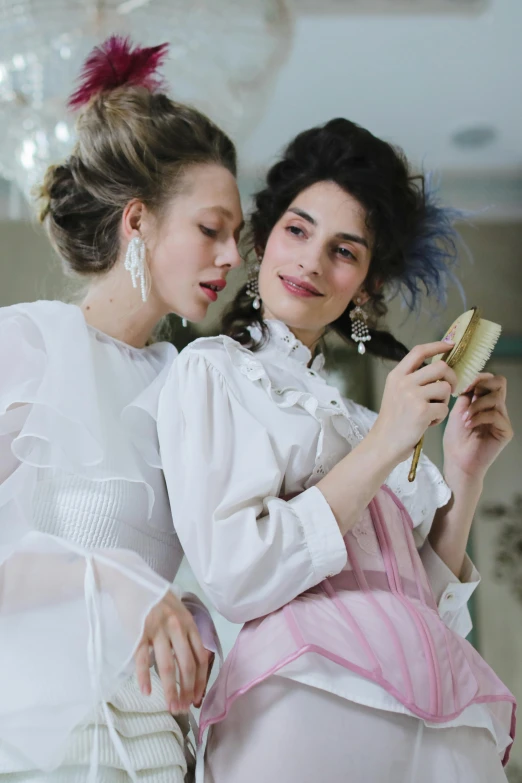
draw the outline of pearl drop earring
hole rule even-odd
[[[259,273],[262,256],[260,259],[249,266],[248,277],[246,289],[247,294],[252,300],[252,306],[254,310],[259,310],[261,306],[261,299],[259,293]]]
[[[352,322],[352,328],[351,339],[358,344],[358,352],[360,355],[364,355],[366,351],[365,343],[372,339],[367,324],[368,316],[360,304],[361,300],[357,299],[355,303],[356,305],[350,312],[349,316]]]

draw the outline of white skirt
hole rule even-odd
[[[190,765],[190,755],[186,738],[188,723],[184,715],[178,722],[166,709],[162,686],[157,673],[151,669],[152,691],[150,696],[141,695],[135,676],[126,681],[108,706],[112,722],[130,765],[140,783],[187,783],[191,776],[187,771],[187,759]],[[95,738],[95,724],[90,722],[75,729],[70,737],[65,758],[59,768],[51,772],[36,771],[18,755],[11,753],[5,744],[0,744],[0,783],[87,783]],[[130,783],[131,779],[119,753],[112,740],[104,717],[101,710],[98,717],[98,766],[95,778],[96,783]],[[187,724],[182,731],[180,723]]]
[[[234,702],[225,720],[211,727],[205,755],[204,783],[265,783],[269,781],[291,783],[319,783],[326,780],[342,783],[448,783],[506,783],[507,779],[491,735],[486,729],[463,726],[448,728],[429,728],[419,719],[402,714],[381,711],[354,703],[327,692],[275,675],[253,688]]]

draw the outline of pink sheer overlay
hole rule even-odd
[[[318,653],[382,686],[417,717],[440,724],[455,718],[470,704],[485,703],[513,738],[515,729],[515,699],[493,671],[467,641],[446,627],[441,619],[413,539],[411,519],[403,505],[387,487],[383,487],[368,507],[358,527],[357,536],[350,532],[345,537],[348,559],[345,569],[271,614],[245,624],[204,704],[200,724],[200,737],[208,727],[224,718],[235,699],[298,657],[310,652]],[[364,548],[358,544],[362,537]]]

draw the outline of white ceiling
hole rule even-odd
[[[424,167],[513,178],[522,172],[522,0],[485,0],[482,14],[375,13],[376,6],[426,7],[430,4],[459,6],[459,0],[366,0],[373,13],[361,13],[361,0],[296,0],[295,39],[289,42],[289,56],[277,79],[274,90],[261,123],[242,148],[245,173],[253,174],[270,162],[286,142],[301,130],[341,114],[365,126],[375,133],[403,147],[409,156]],[[459,149],[452,143],[451,134],[469,126],[492,126],[497,134],[494,142],[479,149]],[[356,9],[357,13],[331,13],[341,7]],[[306,11],[314,5],[315,13]]]
[[[426,169],[444,170],[443,197],[456,206],[478,211],[479,219],[522,220],[522,0],[286,0],[294,6],[294,39],[288,41],[288,57],[277,77],[262,121],[241,149],[243,194],[253,193],[257,178],[297,132],[337,116],[343,115],[369,128],[373,132],[403,147],[408,156]],[[473,126],[491,127],[497,132],[493,143],[478,149],[458,149],[451,140],[452,133]],[[23,203],[12,203],[14,194],[0,184],[0,215],[21,216],[26,213]]]

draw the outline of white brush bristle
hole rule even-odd
[[[478,374],[482,371],[488,360],[501,334],[501,328],[498,324],[488,321],[480,320],[475,330],[468,346],[463,356],[453,369],[457,376],[457,385],[454,396],[461,394],[476,378]]]

